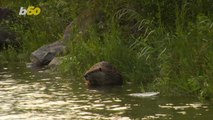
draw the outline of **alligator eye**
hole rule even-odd
[[[102,71],[101,67],[100,69],[99,67],[99,71]]]

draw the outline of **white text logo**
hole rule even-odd
[[[40,14],[41,10],[39,7],[30,6],[26,9],[23,7],[20,8],[19,15],[28,15],[29,16],[34,15],[35,16]]]

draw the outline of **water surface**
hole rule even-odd
[[[213,104],[210,102],[204,102],[202,103],[197,99],[189,97],[165,97],[161,96],[145,98],[133,97],[128,95],[128,94],[140,92],[134,85],[128,85],[113,87],[107,87],[95,89],[90,89],[86,87],[83,80],[76,80],[70,77],[65,77],[58,73],[50,73],[43,70],[32,70],[28,69],[23,65],[13,64],[15,65],[0,65],[0,120],[23,119],[43,120],[62,119],[82,120],[87,119],[96,119],[128,120],[132,119],[143,120],[154,120],[152,119],[160,120],[164,119],[185,120],[212,120],[213,116]]]

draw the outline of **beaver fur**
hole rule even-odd
[[[123,84],[123,80],[121,75],[119,71],[110,63],[106,61],[102,61],[102,62],[97,63],[90,68],[84,75],[84,77],[86,80],[87,85],[90,86],[94,86],[111,85],[121,85]]]

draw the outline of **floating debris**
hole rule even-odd
[[[129,94],[129,96],[138,97],[151,97],[156,96],[160,94],[160,92],[145,92],[143,93],[135,93]]]

